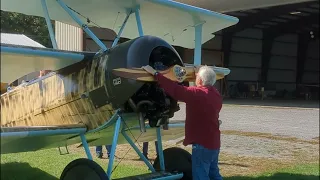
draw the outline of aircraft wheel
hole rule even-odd
[[[106,173],[102,168],[102,167],[92,160],[90,160],[85,158],[81,158],[73,161],[68,164],[64,169],[61,175],[60,180],[109,180],[109,179],[106,174]]]
[[[182,172],[184,175],[182,179],[185,180],[192,180],[192,171],[191,154],[187,151],[181,148],[174,147],[166,149],[163,151],[165,166],[167,172]],[[154,167],[156,171],[160,171],[160,164],[159,157],[157,157],[154,162],[153,167]]]

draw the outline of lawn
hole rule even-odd
[[[266,172],[261,174],[250,176],[236,176],[223,178],[226,180],[319,180],[319,163],[309,163],[311,164],[306,164],[294,165],[284,168],[280,169],[277,171]]]
[[[60,155],[58,149],[49,149],[35,152],[31,152],[11,154],[1,155],[1,180],[55,180],[59,179],[64,167],[71,161],[76,159],[85,157],[84,153],[75,153],[63,155]],[[112,178],[119,178],[124,177],[130,175],[136,175],[148,172],[147,168],[143,166],[139,166],[131,165],[120,163],[116,170],[114,172]],[[106,170],[107,165],[105,160],[98,159],[94,157],[94,160],[100,164]],[[113,165],[117,165],[116,161]]]
[[[33,179],[42,180],[57,180],[66,165],[74,159],[85,157],[84,153],[79,151],[71,152],[71,154],[64,155],[60,155],[58,149],[50,149],[34,152],[1,155],[1,180],[35,180]],[[298,164],[294,165],[286,166],[277,170],[274,168],[265,172],[257,172],[253,173],[248,169],[246,173],[241,173],[241,176],[236,174],[228,173],[229,166],[221,165],[222,173],[225,177],[225,180],[273,180],[287,179],[294,180],[314,180],[319,179],[319,163],[308,163],[301,165]],[[141,162],[130,160],[131,164],[127,161],[121,162],[113,174],[112,178],[119,178],[127,176],[142,174],[148,172],[146,166],[143,166]],[[97,162],[105,169],[107,165],[107,159],[93,159]],[[224,154],[221,159],[227,158]],[[114,165],[118,164],[116,161]]]

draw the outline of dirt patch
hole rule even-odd
[[[319,145],[312,144],[308,143],[298,142],[282,141],[264,138],[256,137],[245,136],[231,135],[222,135],[222,142],[221,151],[224,152],[241,156],[256,158],[267,158],[279,160],[284,161],[295,159],[297,158],[297,154],[305,154],[305,159],[310,159],[314,158],[318,160],[319,154]]]
[[[316,138],[311,138],[318,141],[319,142],[320,141],[320,137],[314,137]]]
[[[317,107],[301,107],[291,106],[287,106],[271,105],[254,105],[238,104],[223,104],[223,106],[232,106],[247,107],[260,108],[277,109],[289,109],[306,110],[319,110],[319,108]]]
[[[243,176],[247,175],[260,173],[263,172],[275,170],[275,169],[283,167],[287,164],[289,164],[293,162],[269,158],[261,158],[244,156],[240,156],[232,154],[230,154],[222,152],[220,156],[219,165],[220,170],[222,175],[227,177],[230,176]]]
[[[224,130],[220,133],[227,135],[236,135],[252,137],[267,138],[267,139],[278,140],[291,142],[298,143],[304,143],[315,144],[319,144],[319,137],[315,138],[312,139],[314,140],[309,140],[299,139],[295,137],[282,136],[274,135],[270,133],[252,132],[247,132],[232,130]]]

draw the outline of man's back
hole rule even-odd
[[[220,136],[219,123],[218,118],[219,120],[219,115],[222,105],[222,99],[219,93],[215,87],[189,87],[187,90],[194,91],[193,96],[189,96],[186,102],[186,119],[185,130],[186,128],[185,136],[184,145],[195,144],[199,144],[209,149],[220,149]]]
[[[214,71],[206,66],[200,68],[196,76],[196,81],[197,87],[187,87],[181,86],[163,76],[155,71],[152,67],[146,66],[144,69],[155,76],[159,84],[165,91],[169,95],[175,99],[186,103],[186,111],[185,136],[184,145],[192,144],[192,175],[194,180],[215,179],[223,179],[219,173],[218,160],[220,149],[219,113],[222,106],[222,98],[217,90],[213,86],[216,81],[216,75]]]
[[[213,86],[209,87],[199,86],[201,87],[187,87],[181,86],[159,74],[155,76],[163,89],[172,97],[179,101],[186,102],[186,109],[185,136],[184,145],[195,144],[199,144],[209,149],[220,149],[220,139],[219,120],[218,122],[219,115],[222,105],[222,99],[217,89]]]

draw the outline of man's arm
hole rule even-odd
[[[160,86],[161,87],[165,90],[165,92],[169,94],[170,96],[178,101],[187,102],[190,98],[190,97],[194,96],[196,91],[194,87],[187,87],[180,85],[173,81],[165,77],[160,73],[157,73],[154,75]]]

